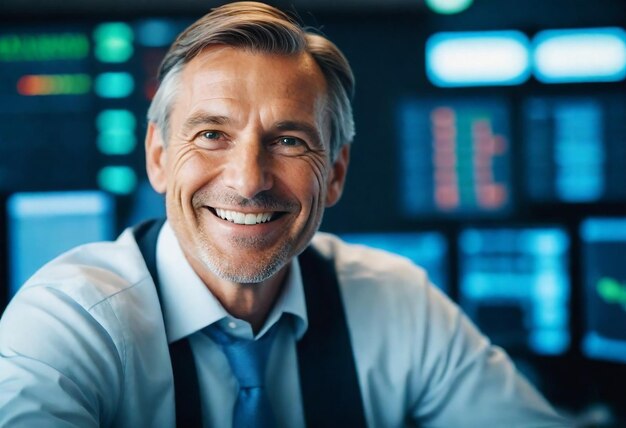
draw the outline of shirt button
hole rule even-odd
[[[232,321],[229,321],[228,324],[227,324],[230,329],[235,329],[237,326],[236,322]]]

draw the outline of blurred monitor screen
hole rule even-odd
[[[558,227],[519,227],[515,228],[469,228],[462,231],[459,240],[460,275],[459,288],[459,300],[462,307],[478,326],[496,343],[512,351],[526,351],[546,355],[559,355],[567,350],[570,342],[569,315],[570,280],[568,270],[569,238],[565,230]]]
[[[115,233],[114,224],[114,205],[112,197],[100,191],[79,191],[75,192],[14,193],[7,202],[8,218],[10,296],[14,295],[24,282],[43,265],[62,253],[76,246],[84,243],[111,239]]]
[[[583,353],[590,358],[626,362],[626,218],[591,218],[584,221],[581,226],[583,281],[584,292],[583,297],[585,327],[582,344]]]
[[[141,146],[143,140],[146,111],[156,89],[156,70],[169,44],[183,26],[182,22],[165,19],[146,19],[129,22],[93,22],[76,20],[68,23],[54,22],[41,26],[10,24],[0,26],[0,160],[0,193],[40,191],[100,189],[116,195],[127,195],[133,193],[141,177],[145,176]]]
[[[524,120],[524,158],[526,174],[524,176],[526,192],[532,201],[542,202],[588,203],[607,201],[618,201],[626,198],[626,188],[623,184],[626,180],[626,119],[626,97],[591,97],[549,98],[536,97],[528,99],[523,106]]]
[[[447,242],[443,234],[436,232],[408,232],[404,233],[356,233],[340,235],[344,240],[348,242],[369,246],[401,255],[409,259],[426,270],[431,282],[448,294],[449,290],[447,261],[448,259],[448,247]]]
[[[420,100],[409,100],[401,104],[398,117],[400,121],[398,177],[402,196],[402,211],[406,217],[436,216],[474,216],[499,215],[510,211],[512,203],[511,168],[511,142],[509,128],[509,114],[506,104],[500,100],[477,99],[424,101]]]

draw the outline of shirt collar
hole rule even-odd
[[[234,320],[194,271],[185,257],[169,222],[165,222],[159,234],[157,245],[157,268],[160,284],[160,290],[165,326],[169,344],[196,332],[214,323],[229,319]],[[289,314],[293,321],[294,333],[299,340],[307,329],[308,323],[302,279],[298,259],[294,258],[282,289],[265,323],[258,336],[262,335],[285,314]]]

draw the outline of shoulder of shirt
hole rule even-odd
[[[361,245],[347,243],[335,236],[325,233],[317,233],[311,244],[326,257],[332,259],[336,270],[351,335],[356,347],[367,353],[371,351],[373,355],[383,355],[387,349],[405,349],[407,355],[412,355],[413,350],[429,349],[428,359],[445,354],[447,344],[456,330],[462,317],[458,306],[429,281],[426,271],[407,258],[385,251]],[[411,364],[405,360],[405,367],[410,368]]]
[[[79,246],[62,254],[42,267],[23,285],[18,294],[36,292],[37,288],[54,289],[66,295],[88,311],[95,306],[112,297],[132,289],[138,285],[147,282],[152,283],[150,275],[130,229],[126,229],[115,242],[97,242]]]
[[[430,286],[427,274],[423,268],[416,265],[409,259],[393,253],[363,245],[347,243],[336,236],[328,233],[317,232],[311,244],[326,257],[333,259],[336,270],[344,288],[357,283],[359,287],[376,288],[384,288],[386,293],[392,288],[394,292],[415,293],[425,292]]]

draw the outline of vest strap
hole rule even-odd
[[[333,261],[324,257],[320,252],[309,246],[299,258],[304,284],[308,321],[308,329],[297,345],[297,351],[304,410],[308,427],[342,428],[347,427],[366,427],[366,421],[349,332],[337,277]]]
[[[202,427],[202,410],[199,397],[199,388],[197,372],[189,340],[185,337],[169,345],[169,349],[172,367],[174,382],[175,412],[176,416],[176,426],[180,428]],[[154,282],[161,307],[163,307],[156,261],[156,245],[159,232],[165,220],[161,219],[144,222],[133,228],[134,235],[147,267]]]

